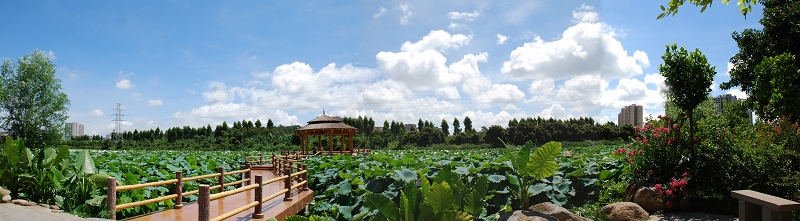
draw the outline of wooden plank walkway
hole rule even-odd
[[[251,219],[254,209],[250,209],[229,218],[225,221],[265,220],[275,217],[279,221],[289,216],[296,214],[308,205],[314,198],[311,190],[300,192],[292,190],[292,201],[283,201],[283,196],[277,197],[263,204],[263,209],[264,219]],[[255,200],[255,190],[249,190],[244,192],[236,194],[216,200],[210,202],[210,217],[215,217],[243,206]],[[129,219],[135,221],[149,221],[174,220],[178,221],[187,220],[198,220],[198,203],[186,204],[182,209],[171,209]],[[262,196],[265,197],[284,189],[284,182],[275,182],[262,187]],[[263,180],[267,180],[278,177],[270,171],[260,169],[251,171],[251,180],[255,180],[255,175],[262,175]]]

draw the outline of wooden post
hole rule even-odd
[[[348,134],[349,142],[349,149],[352,150],[353,150],[353,134]]]
[[[248,171],[244,173],[244,175],[243,179],[249,179],[251,176],[252,169],[252,165],[248,162],[246,164],[246,169],[248,169]],[[246,181],[244,185],[242,186],[246,186],[251,184],[251,181]]]
[[[259,203],[255,206],[255,210],[252,216],[253,219],[262,219],[264,218],[264,214],[262,212],[263,205],[262,204],[262,186],[261,184],[263,179],[261,175],[256,175],[255,177],[255,181],[258,185],[255,190],[255,200]]]
[[[199,188],[199,197],[197,202],[199,207],[198,212],[198,220],[201,221],[209,221],[210,219],[210,189],[209,185],[200,185]]]
[[[333,135],[331,134],[329,134],[329,155],[333,155],[333,142],[332,138],[333,140]]]
[[[345,150],[345,137],[344,135],[340,135],[340,137],[341,149],[340,154],[344,154]]]
[[[218,181],[220,188],[217,193],[220,193],[224,191],[224,175],[224,169],[223,167],[219,167],[219,169],[218,169],[220,174],[218,178]]]
[[[284,174],[288,176],[290,176],[285,179],[285,187],[287,190],[287,192],[286,192],[283,200],[286,201],[291,201],[291,191],[292,193],[291,186],[291,179],[292,179],[291,175],[292,171],[291,166],[286,166],[288,167],[284,168]]]
[[[183,207],[182,200],[182,182],[183,184],[182,177],[182,171],[177,171],[176,173],[176,177],[177,181],[175,185],[175,191],[177,196],[176,197],[176,201],[173,207],[173,209],[180,209]]]
[[[108,188],[107,189],[107,209],[109,213],[109,219],[114,220],[116,220],[116,178],[114,177],[109,177],[107,181]]]
[[[276,162],[277,162],[275,154],[273,152],[272,157],[272,166],[276,168],[277,168],[277,166]]]
[[[259,157],[259,165],[263,165],[263,155],[260,154]]]
[[[307,182],[303,185],[303,189],[301,190],[305,191],[309,190],[308,185],[308,173],[307,164],[303,164],[302,166],[302,170],[307,172],[303,174],[303,180]]]

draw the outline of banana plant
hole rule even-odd
[[[549,142],[534,150],[532,142],[530,140],[522,146],[520,151],[510,151],[510,147],[506,145],[511,153],[508,156],[511,161],[513,175],[509,175],[508,179],[512,185],[511,192],[514,197],[519,200],[519,205],[523,208],[528,208],[530,205],[530,197],[534,194],[542,191],[534,189],[534,184],[538,181],[554,175],[558,168],[555,158],[561,156],[562,146],[560,142]]]

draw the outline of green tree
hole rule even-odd
[[[255,127],[257,128],[261,128],[262,126],[262,124],[260,120],[261,119],[257,119],[256,123],[255,121]]]
[[[498,125],[491,125],[486,131],[484,139],[486,143],[490,144],[492,147],[496,148],[503,147],[504,145],[502,140],[501,142],[501,139],[505,133],[505,129]]]
[[[274,124],[272,120],[270,119],[268,119],[267,126],[267,128],[273,128],[274,126]]]
[[[383,124],[383,131],[391,131],[391,127],[388,121],[389,120],[385,120]]]
[[[465,116],[464,121],[465,132],[470,133],[476,132],[475,131],[473,128],[471,119],[467,116]]]
[[[32,148],[42,148],[48,145],[54,145],[61,139],[65,120],[67,119],[67,113],[70,103],[67,95],[62,92],[61,80],[55,77],[56,70],[54,63],[41,51],[37,49],[32,53],[19,58],[15,64],[9,59],[5,60],[2,66],[2,76],[0,76],[0,113],[0,127],[13,138],[23,138],[28,146]]]
[[[657,19],[660,19],[666,16],[671,15],[673,16],[677,14],[679,7],[683,6],[687,1],[687,0],[670,0],[665,8],[664,4],[660,6],[662,11],[662,13],[658,15]],[[737,0],[737,5],[739,5],[739,9],[745,17],[750,12],[752,12],[752,5],[757,4],[758,0]],[[708,7],[712,5],[713,0],[688,0],[688,2],[696,6],[701,7],[701,13],[705,11]],[[731,0],[722,0],[722,3],[729,4]]]
[[[746,102],[762,119],[773,120],[781,116],[788,116],[792,122],[800,122],[800,115],[797,111],[800,104],[797,96],[800,79],[797,68],[800,67],[800,41],[800,29],[797,22],[800,15],[800,2],[796,1],[774,0],[766,0],[761,2],[764,6],[763,18],[759,21],[763,26],[763,30],[747,29],[740,33],[734,32],[732,36],[740,50],[729,61],[735,65],[730,72],[730,81],[721,84],[720,88],[726,90],[737,86],[748,95]]]
[[[677,44],[666,45],[666,52],[662,57],[664,64],[659,65],[659,70],[666,79],[666,83],[669,87],[669,96],[673,97],[675,103],[686,115],[689,119],[690,134],[690,138],[694,139],[695,123],[693,112],[698,105],[707,99],[711,91],[710,87],[713,77],[716,73],[715,68],[708,63],[706,57],[697,49],[693,52],[689,52],[683,47],[677,48]]]
[[[460,123],[458,119],[456,118],[454,118],[453,123],[453,135],[456,135],[461,132]]]
[[[417,127],[420,131],[421,130],[423,129],[425,125],[421,118],[420,118],[418,122]]]
[[[443,118],[440,125],[441,129],[445,135],[445,136],[449,135],[449,127],[448,122],[444,119]]]

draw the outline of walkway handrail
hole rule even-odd
[[[182,171],[176,171],[176,179],[138,184],[117,186],[115,177],[108,177],[107,200],[107,207],[109,211],[110,219],[116,220],[116,211],[129,208],[146,205],[151,203],[155,203],[167,200],[176,199],[173,209],[178,209],[183,208],[182,197],[196,194],[201,192],[199,189],[194,191],[183,192],[183,183],[190,181],[215,177],[218,177],[218,185],[209,188],[209,190],[214,189],[219,189],[219,194],[224,194],[224,188],[226,184],[223,177],[230,175],[242,174],[242,180],[227,183],[227,187],[244,183],[249,186],[250,180],[251,165],[247,162],[246,169],[225,173],[223,167],[218,168],[219,172],[217,173],[185,178],[182,177]],[[138,189],[149,187],[165,185],[175,184],[175,194],[168,195],[146,200],[117,205],[117,191],[122,191]]]
[[[283,194],[284,196],[284,201],[291,201],[291,193],[293,189],[298,189],[298,191],[304,191],[308,190],[308,178],[307,165],[291,166],[292,162],[287,160],[288,164],[283,166],[283,176],[264,181],[261,175],[255,175],[255,183],[238,189],[226,192],[214,194],[210,194],[211,187],[207,185],[201,185],[200,192],[200,196],[198,202],[199,207],[198,216],[198,220],[203,221],[220,221],[228,218],[252,208],[256,208],[252,216],[253,219],[261,219],[265,217],[262,212],[263,204]],[[253,189],[255,189],[255,198],[247,204],[216,217],[210,217],[210,201],[215,200]],[[262,198],[263,192],[263,186],[280,181],[284,181],[284,188],[268,197]],[[291,186],[292,178],[296,177],[301,181]],[[298,172],[292,173],[292,168],[298,168]],[[273,164],[276,166],[281,164]]]

